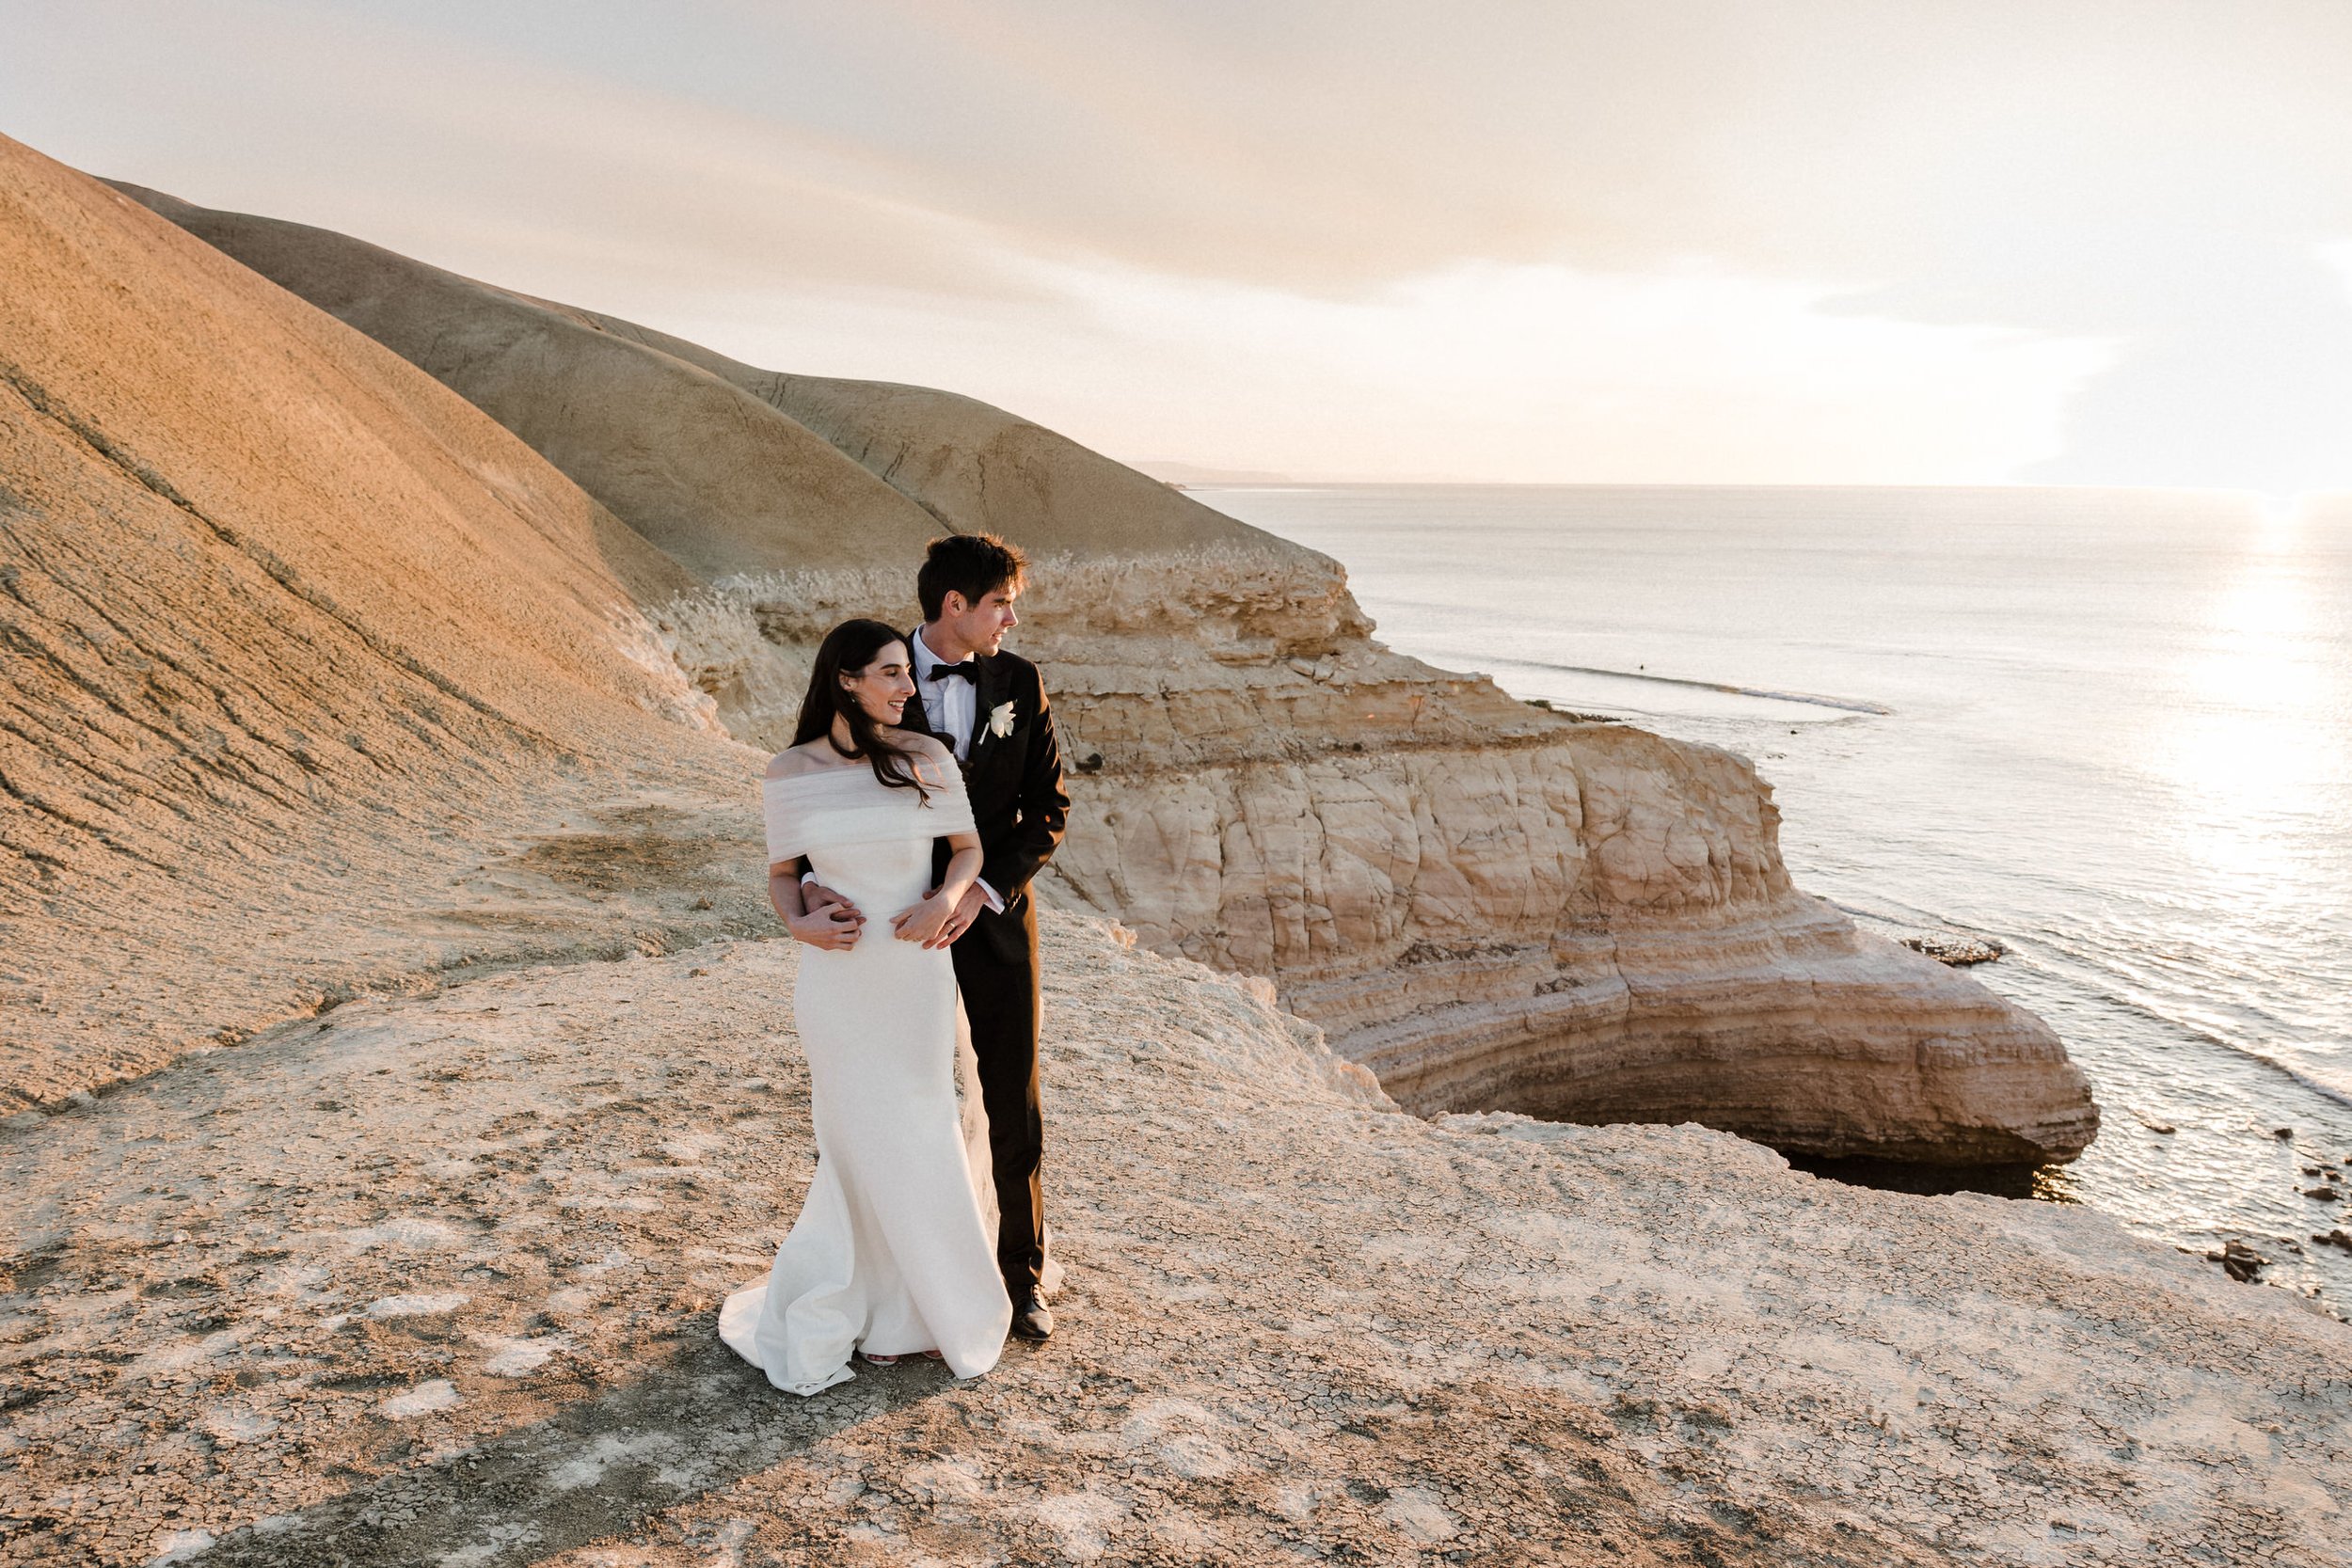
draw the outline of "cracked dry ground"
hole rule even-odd
[[[1125,948],[1108,925],[1053,915],[1048,920],[1050,1195],[1070,1277],[1057,1339],[964,1385],[929,1365],[873,1370],[808,1402],[773,1392],[714,1340],[716,1298],[759,1274],[810,1170],[804,1082],[787,1023],[794,950],[781,940],[488,975],[427,997],[366,1002],[178,1066],[75,1110],[0,1123],[6,1190],[0,1562],[336,1564],[999,1562],[2342,1563],[2351,1330],[2125,1236],[2098,1216],[2042,1206],[1864,1193],[1791,1174],[1763,1149],[1695,1129],[1568,1129],[1499,1117],[1424,1123],[1391,1111],[1248,983]]]

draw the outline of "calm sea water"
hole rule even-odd
[[[1490,672],[1509,691],[1743,752],[1776,788],[1785,856],[1802,884],[1881,929],[1947,928],[1998,937],[2010,956],[1972,973],[2052,1022],[2092,1081],[2106,1127],[2090,1153],[2034,1183],[2041,1196],[2093,1205],[2147,1233],[2199,1251],[2242,1236],[2278,1261],[2270,1278],[2352,1307],[2352,1255],[2311,1243],[2312,1233],[2352,1225],[2352,1203],[2304,1196],[2330,1164],[2352,1183],[2352,506],[2266,509],[2245,498],[2147,491],[1409,486],[1203,489],[1207,504],[1339,558],[1390,645],[1445,666]]]

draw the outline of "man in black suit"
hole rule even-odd
[[[964,534],[934,540],[916,578],[925,623],[908,637],[920,702],[909,702],[901,723],[949,743],[961,766],[984,856],[979,881],[965,896],[945,930],[969,1022],[989,1127],[994,1187],[1000,1214],[998,1259],[1013,1307],[1012,1333],[1040,1341],[1052,1334],[1053,1318],[1040,1289],[1045,1259],[1041,1175],[1042,1140],[1039,1066],[1040,967],[1036,916],[1027,889],[1063,837],[1069,805],[1052,717],[1039,673],[1026,659],[1000,650],[1004,635],[1018,624],[1013,604],[1025,584],[1025,560],[1018,549],[989,534]],[[812,884],[809,907],[841,899]],[[937,869],[944,868],[948,847],[942,840]]]

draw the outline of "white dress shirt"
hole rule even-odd
[[[977,700],[977,682],[960,677],[931,680],[932,672],[946,662],[930,648],[918,631],[911,641],[915,684],[931,733],[950,744],[958,762],[968,762]]]

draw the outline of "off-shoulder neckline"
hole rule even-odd
[[[812,782],[836,777],[862,779],[874,787],[885,788],[866,766],[827,766],[803,769],[788,774],[765,776],[762,781],[763,789],[784,784]],[[930,790],[935,793],[961,781],[951,775],[932,779],[927,771],[923,779]],[[925,758],[919,760],[935,763],[938,759]],[[897,789],[889,789],[893,795],[900,792]]]
[[[876,783],[869,769],[862,768],[826,768],[812,769],[806,769],[787,774],[764,776],[763,784],[776,784],[817,781],[833,777],[864,778]]]
[[[781,782],[785,779],[816,776],[835,772],[872,772],[866,758],[861,755],[856,758],[800,766],[788,773],[763,772],[763,782]],[[953,753],[936,737],[915,731],[906,732],[911,738],[929,744],[915,746],[915,759],[934,761],[952,760]],[[794,746],[776,755],[783,756],[810,754]],[[773,766],[775,758],[771,756],[770,766]]]

